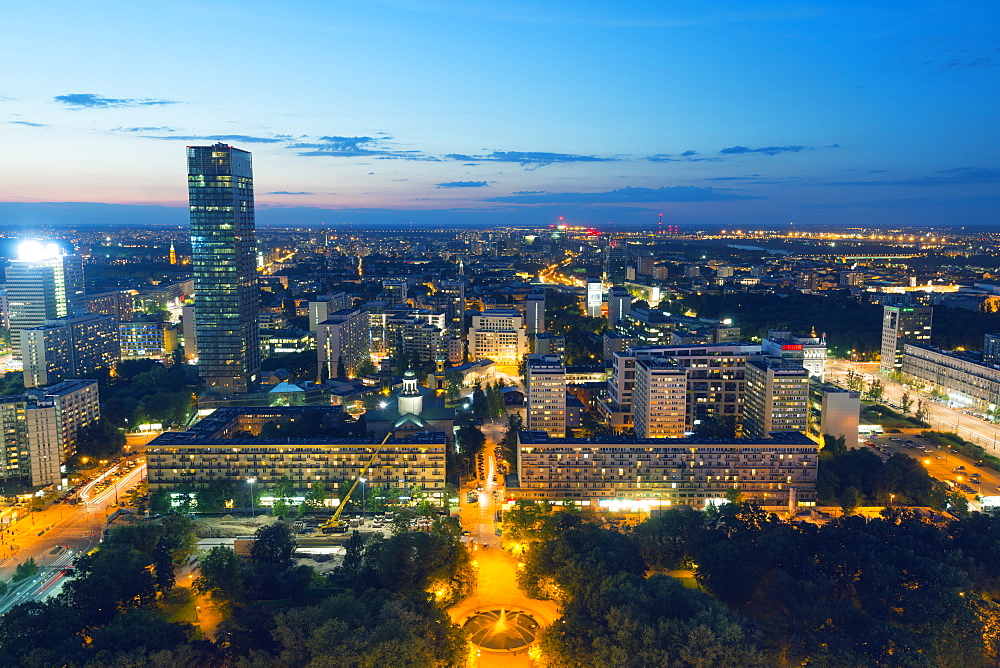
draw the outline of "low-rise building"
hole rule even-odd
[[[903,348],[901,372],[905,375],[929,384],[935,389],[948,395],[949,399],[957,405],[974,407],[985,412],[995,410],[1000,404],[1000,368],[984,362],[973,355],[944,351],[931,346],[906,343]]]
[[[263,425],[269,422],[280,424],[297,418],[307,411],[321,409],[292,407],[286,408],[220,408],[185,432],[165,432],[145,446],[150,490],[188,483],[198,487],[217,481],[245,484],[246,479],[253,478],[262,489],[287,476],[298,491],[304,491],[321,482],[334,490],[342,482],[355,480],[363,474],[375,487],[421,487],[438,496],[444,492],[446,444],[445,434],[440,432],[412,432],[401,438],[392,438],[379,450],[380,441],[371,436],[357,439],[316,438],[266,439],[258,437]]]
[[[516,486],[507,488],[508,495],[515,499],[566,500],[600,509],[609,509],[625,503],[655,509],[676,505],[703,506],[724,498],[728,489],[737,488],[749,500],[765,505],[814,505],[819,446],[804,434],[797,432],[775,432],[764,438],[730,439],[665,439],[610,436],[587,438],[553,438],[542,432],[521,431],[518,436],[518,474]]]
[[[156,319],[144,320],[121,321],[118,325],[119,339],[122,359],[144,359],[167,360],[171,359],[178,347],[178,332],[175,324]]]
[[[855,447],[858,441],[861,393],[846,389],[813,381],[810,385],[809,433],[822,444],[823,436],[843,437],[848,448]]]

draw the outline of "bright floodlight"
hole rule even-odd
[[[382,402],[379,402],[378,407],[381,409],[385,409],[388,405],[388,403],[384,401],[380,401]]]
[[[45,244],[36,240],[26,240],[17,245],[18,259],[22,261],[39,261],[59,257],[64,254],[58,244],[52,242]]]
[[[252,485],[256,483],[256,478],[248,478],[247,481],[247,483]]]

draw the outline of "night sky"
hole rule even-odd
[[[671,225],[767,228],[816,224],[1000,227],[1000,81],[1000,5],[994,2],[656,2],[391,0],[386,2],[17,2],[4,8],[0,87],[0,225],[26,227],[55,223],[186,222],[185,145],[223,141],[253,152],[260,223],[501,224],[567,222],[591,225],[654,226],[660,212]]]

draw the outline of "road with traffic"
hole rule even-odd
[[[111,474],[107,470],[78,491],[80,500],[78,504],[57,503],[44,510],[30,513],[18,522],[0,532],[0,578],[10,581],[18,565],[33,558],[39,569],[38,574],[27,582],[14,587],[8,595],[0,600],[0,614],[4,613],[12,606],[27,600],[42,600],[59,592],[67,575],[63,570],[69,568],[76,557],[88,551],[101,540],[109,511],[118,505],[119,497],[146,477],[146,463],[140,460],[132,470],[126,472],[100,491],[95,489],[98,483],[109,478]]]
[[[827,363],[826,372],[827,379],[846,387],[847,370],[853,370],[868,377],[878,377],[885,386],[884,401],[898,405],[902,404],[902,395],[904,391],[909,393],[913,402],[911,413],[916,410],[916,403],[919,398],[923,400],[927,413],[925,419],[935,430],[956,433],[961,437],[983,447],[991,454],[1000,455],[1000,426],[933,400],[929,395],[921,393],[890,380],[879,374],[877,363],[856,363],[843,360],[829,359]]]

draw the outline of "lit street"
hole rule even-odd
[[[81,501],[78,505],[55,504],[42,511],[31,513],[0,534],[0,578],[10,581],[18,565],[33,557],[40,572],[27,583],[11,589],[11,593],[0,600],[0,615],[15,604],[29,600],[42,600],[59,592],[66,576],[60,571],[69,567],[77,556],[88,551],[100,541],[110,507],[116,504],[116,496],[135,486],[146,476],[146,466],[142,463],[100,492],[94,492],[93,488],[104,476],[100,476],[80,490]]]
[[[492,483],[492,477],[496,470],[494,458],[489,456],[486,463],[485,481],[477,481],[463,487],[460,494],[460,517],[463,528],[470,531],[478,574],[476,590],[471,596],[449,609],[453,621],[460,624],[474,611],[502,608],[507,611],[527,611],[536,619],[547,625],[559,617],[555,604],[550,601],[539,601],[527,598],[516,585],[517,558],[500,548],[501,540],[496,534],[495,513],[499,505],[493,495],[502,500],[502,485]],[[526,649],[513,654],[508,652],[495,652],[473,649],[470,666],[514,668],[535,665]],[[466,493],[475,492],[477,484],[481,484],[482,491],[477,493],[477,503],[467,503]],[[491,434],[483,427],[488,436],[487,449],[496,443]]]
[[[827,379],[832,380],[843,386],[847,386],[845,378],[849,368],[867,376],[878,376],[885,386],[884,402],[901,405],[901,395],[907,390],[914,402],[909,415],[913,415],[918,399],[923,399],[927,414],[925,421],[932,425],[932,429],[942,431],[956,433],[961,437],[985,448],[992,454],[1000,454],[998,443],[1000,436],[1000,425],[992,424],[974,416],[963,413],[960,409],[954,409],[933,400],[929,397],[878,374],[878,365],[871,363],[853,363],[845,360],[829,359],[827,363]]]

